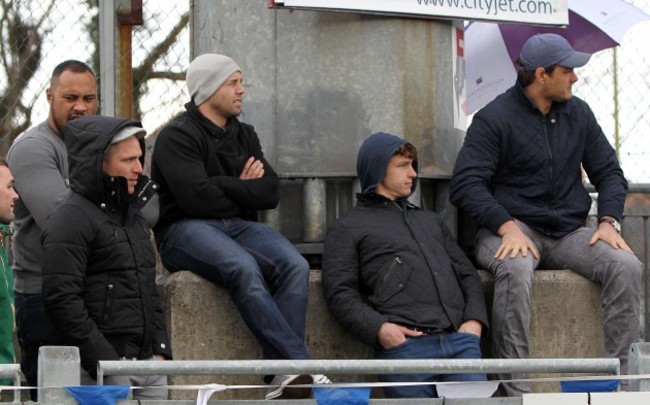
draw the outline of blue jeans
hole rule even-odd
[[[531,316],[532,275],[537,268],[550,269],[569,269],[602,286],[602,300],[604,319],[605,350],[608,356],[619,358],[621,363],[621,374],[627,374],[627,361],[629,346],[640,339],[639,319],[640,315],[640,289],[643,265],[634,255],[621,249],[615,249],[605,242],[599,241],[592,246],[589,241],[595,231],[594,228],[582,227],[560,239],[549,237],[516,220],[517,224],[535,246],[542,260],[536,260],[531,253],[524,257],[519,253],[515,258],[506,257],[503,261],[493,257],[501,244],[501,238],[483,227],[477,234],[476,255],[479,265],[491,272],[494,278],[494,297],[492,313],[493,353],[496,358],[529,358],[528,342]],[[501,389],[509,396],[519,396],[530,391],[530,385],[525,382],[501,383]],[[518,379],[527,378],[527,373],[499,374],[500,379]]]
[[[434,335],[427,335],[407,338],[406,342],[396,347],[388,349],[376,349],[375,356],[379,359],[476,359],[481,358],[480,339],[477,335],[466,333],[445,333]],[[486,374],[388,374],[386,375],[378,375],[378,379],[383,382],[439,382],[462,381],[486,381]],[[430,398],[437,397],[437,391],[435,385],[427,385],[388,387],[382,388],[386,398]]]
[[[25,294],[14,292],[14,298],[16,309],[16,318],[17,332],[21,355],[21,369],[26,378],[27,382],[30,386],[37,386],[38,370],[38,360],[39,348],[42,346],[53,346],[64,345],[63,339],[51,323],[46,313],[44,305],[44,298],[42,294]],[[37,390],[31,390],[30,393],[32,401],[37,401]]]
[[[264,357],[268,359],[308,359],[309,355],[304,343],[309,270],[309,265],[290,242],[277,232],[264,224],[236,218],[215,220],[207,219],[193,219],[177,222],[170,228],[160,245],[160,256],[165,267],[171,271],[189,270],[220,286],[227,288],[244,321],[262,346]]]

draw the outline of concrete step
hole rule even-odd
[[[244,359],[261,359],[261,350],[253,336],[241,319],[227,291],[188,271],[163,274],[158,281],[163,299],[175,360]],[[531,357],[540,358],[604,357],[600,287],[588,280],[568,270],[540,270],[535,272],[533,283],[533,309],[531,331]],[[373,357],[373,350],[342,329],[328,312],[321,289],[320,271],[310,271],[309,302],[307,316],[306,342],[313,359],[364,359]],[[253,376],[171,376],[169,384],[200,384],[217,383],[229,385],[242,384],[262,384],[260,378]],[[263,397],[264,390],[241,390],[215,394],[215,399],[258,399]],[[491,308],[493,290],[492,277],[488,272],[479,271],[484,287],[487,305]],[[336,376],[336,381],[373,381],[371,376]],[[534,384],[534,390],[539,392],[558,391],[558,384]],[[177,391],[172,393],[172,399],[189,399],[197,397],[195,392]],[[486,334],[483,339],[484,357],[490,357],[490,338]]]

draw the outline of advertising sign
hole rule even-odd
[[[347,11],[367,13],[438,18],[473,20],[480,20],[500,22],[513,22],[540,25],[562,26],[568,24],[568,0],[268,0],[270,7],[280,7],[335,11]]]

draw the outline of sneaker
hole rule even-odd
[[[331,384],[332,382],[328,377],[322,374],[314,374],[316,375],[312,375],[314,385],[315,384]]]
[[[270,385],[265,396],[265,400],[278,399],[298,399],[309,398],[311,394],[311,389],[306,387],[294,388],[289,387],[292,385],[309,385],[314,383],[313,376],[304,374],[306,375],[275,375],[273,379],[269,385]]]

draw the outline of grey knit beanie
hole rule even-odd
[[[237,64],[229,57],[218,54],[204,54],[197,57],[191,62],[186,75],[186,83],[190,94],[197,106],[201,104],[214,94],[225,81],[234,73],[241,70]]]

